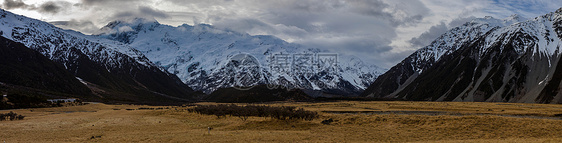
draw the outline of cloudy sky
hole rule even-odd
[[[375,64],[381,67],[389,68],[399,62],[414,51],[428,44],[434,39],[447,30],[477,17],[492,16],[500,19],[516,14],[526,18],[536,17],[554,11],[562,6],[562,2],[558,0],[1,0],[1,8],[15,13],[50,22],[64,28],[77,30],[87,34],[96,33],[101,27],[114,20],[138,17],[155,19],[164,24],[176,26],[186,23],[191,25],[203,23],[254,35],[274,35],[289,42],[298,43],[306,46],[325,49],[342,54],[356,55],[368,63]]]

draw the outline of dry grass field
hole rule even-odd
[[[235,117],[218,118],[212,115],[203,115],[187,112],[186,109],[192,107],[162,107],[131,105],[119,105],[91,104],[80,106],[32,109],[4,110],[0,113],[4,113],[12,111],[26,116],[24,120],[10,121],[0,121],[0,142],[158,142],[562,142],[562,117],[558,117],[562,112],[562,105],[540,104],[440,102],[425,102],[371,101],[365,102],[343,101],[341,102],[304,103],[271,103],[270,106],[294,106],[319,112],[320,117],[312,121],[295,120],[289,121],[276,120],[262,117],[251,117],[245,121]],[[330,118],[335,121],[328,125],[320,123]],[[137,110],[140,108],[155,108],[146,110]],[[207,127],[214,128],[208,133]],[[215,103],[197,103],[201,104],[217,104]]]

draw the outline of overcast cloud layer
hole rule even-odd
[[[368,63],[374,64],[388,69],[416,50],[428,44],[434,39],[449,29],[462,24],[476,17],[492,16],[500,19],[515,14],[528,18],[534,17],[554,11],[562,6],[562,2],[558,0],[457,0],[453,1],[449,0],[4,0],[1,4],[2,8],[16,13],[50,22],[60,27],[77,30],[87,34],[95,33],[106,24],[114,20],[139,17],[157,20],[161,23],[176,26],[186,23],[191,25],[203,23],[254,35],[273,35],[290,42],[298,43],[311,47],[325,49],[341,54],[355,55]]]

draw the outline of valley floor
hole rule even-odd
[[[0,142],[146,142],[429,142],[562,142],[562,105],[542,104],[482,103],[454,102],[399,102],[377,101],[361,102],[344,101],[340,102],[304,103],[273,103],[267,105],[274,106],[295,106],[319,112],[320,117],[312,121],[282,121],[258,117],[250,117],[246,122],[236,117],[217,118],[216,116],[195,114],[186,111],[189,107],[122,105],[92,104],[80,106],[49,108],[9,110],[2,110],[0,113],[13,112],[26,116],[24,120],[12,121],[0,121]],[[332,118],[334,122],[328,125],[322,124],[321,121]],[[207,127],[214,128],[209,133]],[[201,104],[217,104],[215,103],[197,103]]]

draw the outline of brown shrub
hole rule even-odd
[[[297,109],[295,107],[287,106],[275,107],[259,105],[254,105],[240,106],[233,104],[222,104],[218,105],[198,105],[194,108],[188,110],[189,112],[193,112],[201,114],[210,115],[216,115],[217,118],[224,117],[227,115],[239,117],[241,120],[245,121],[248,117],[252,116],[261,117],[269,117],[273,119],[286,120],[296,119],[309,121],[314,119],[318,117],[317,112],[307,111],[301,108]]]

